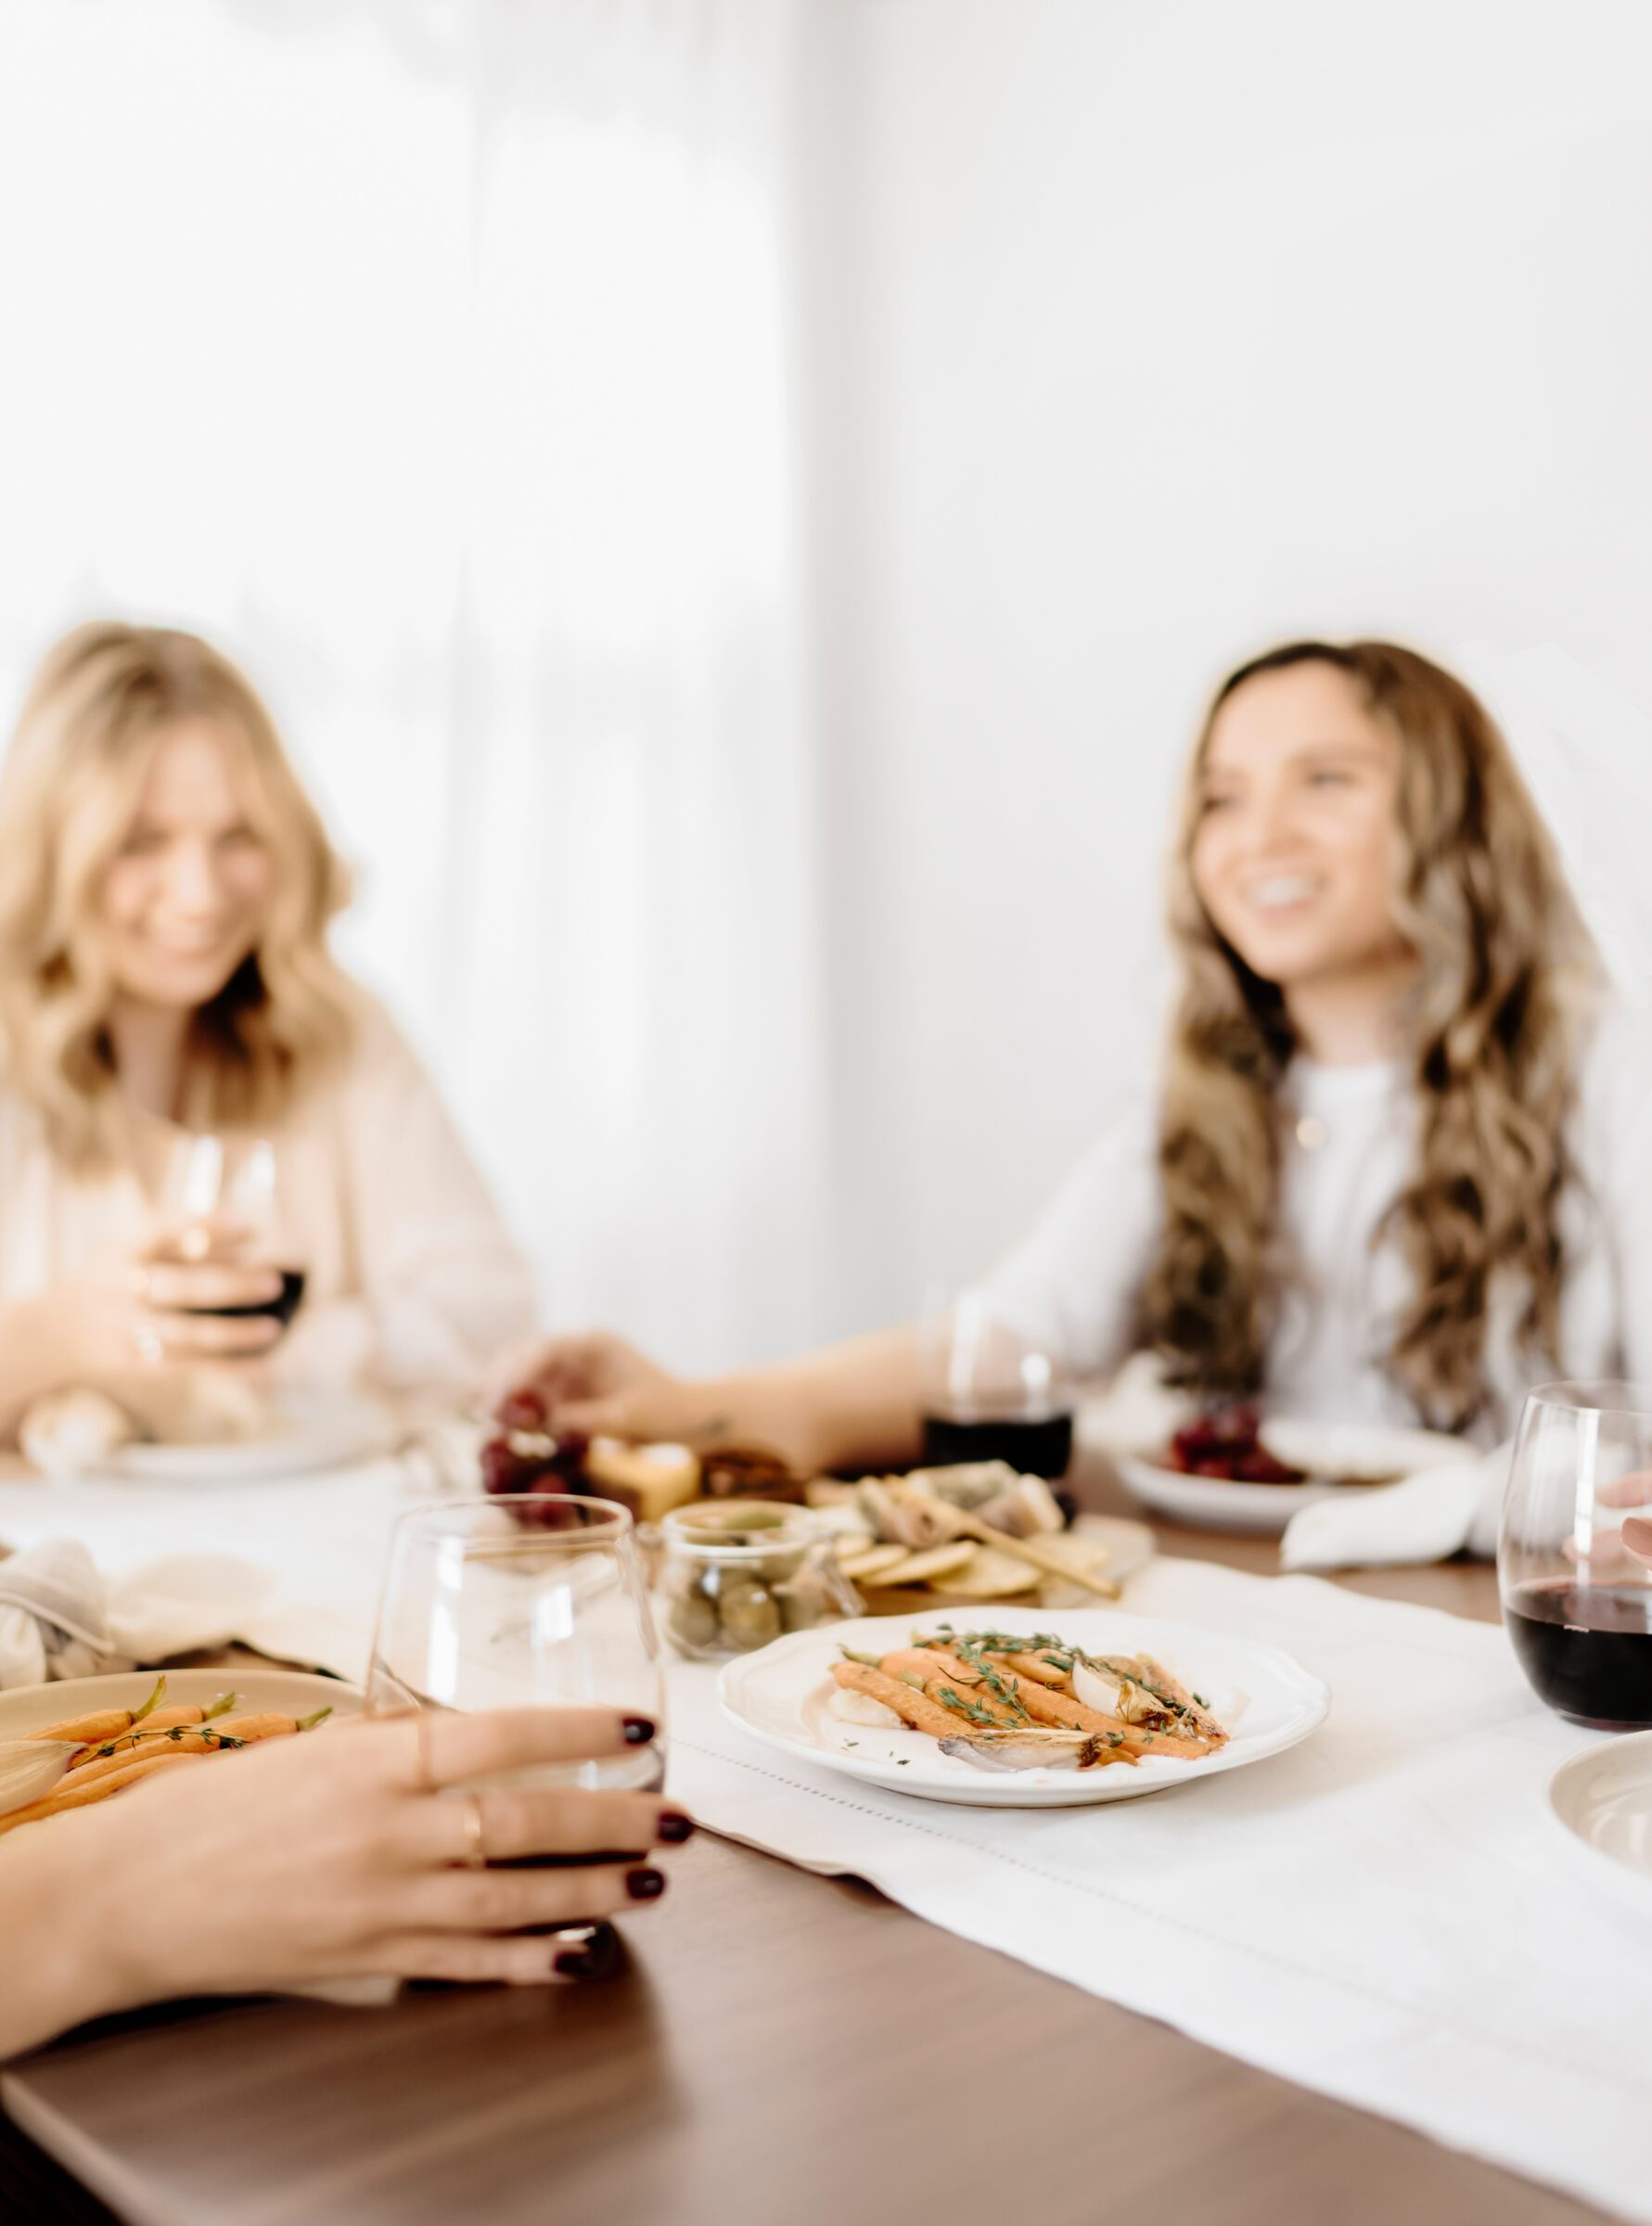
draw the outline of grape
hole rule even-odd
[[[531,1389],[524,1388],[510,1393],[501,1403],[497,1411],[497,1418],[506,1430],[544,1432],[547,1425],[547,1414],[542,1397]]]

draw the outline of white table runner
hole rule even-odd
[[[979,1811],[886,1794],[766,1748],[721,1717],[712,1670],[678,1662],[671,1669],[671,1787],[710,1827],[812,1869],[857,1874],[925,1919],[1183,2029],[1214,2047],[1652,2226],[1652,1896],[1569,1840],[1545,1806],[1548,1774],[1593,1736],[1562,1724],[1531,1698],[1499,1629],[1346,1593],[1313,1578],[1257,1579],[1200,1563],[1160,1559],[1131,1581],[1129,1610],[1276,1642],[1326,1679],[1334,1694],[1330,1721],[1302,1747],[1247,1770],[1132,1802],[1073,1810]],[[211,1488],[0,1481],[0,1541],[19,1549],[48,1536],[78,1535],[111,1575],[190,1546],[243,1557],[270,1579],[240,1633],[252,1646],[361,1678],[391,1520],[426,1493],[389,1461],[281,1483]]]
[[[1331,1719],[1305,1746],[1252,1768],[1136,1801],[1075,1810],[998,1811],[950,1807],[881,1792],[762,1746],[720,1716],[709,1671],[675,1678],[670,1784],[708,1826],[809,1867],[860,1875],[922,1917],[1184,2030],[1216,2048],[1642,2221],[1652,2221],[1652,1896],[1570,1841],[1548,1813],[1543,1790],[1552,1769],[1591,1739],[1543,1711],[1523,1684],[1501,1631],[1428,1610],[1356,1596],[1313,1579],[1261,1580],[1191,1562],[1158,1561],[1130,1585],[1129,1610],[1277,1642],[1328,1681]]]

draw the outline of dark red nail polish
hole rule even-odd
[[[672,1812],[662,1815],[659,1823],[658,1836],[664,1844],[683,1844],[692,1836],[696,1828],[693,1820],[685,1814]]]
[[[666,1881],[662,1873],[652,1868],[639,1868],[627,1874],[626,1882],[627,1891],[633,1899],[647,1900],[658,1898],[665,1889]]]
[[[559,1976],[576,1979],[587,1978],[595,1975],[599,1965],[596,1960],[586,1951],[565,1951],[557,1953],[553,1960],[553,1969]]]
[[[657,1727],[653,1720],[642,1716],[629,1715],[622,1718],[623,1734],[626,1743],[633,1746],[647,1744],[655,1738]]]

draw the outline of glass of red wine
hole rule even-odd
[[[265,1137],[203,1132],[182,1136],[173,1150],[165,1171],[160,1205],[161,1234],[150,1255],[156,1260],[190,1264],[219,1262],[272,1268],[282,1279],[278,1295],[244,1303],[184,1310],[194,1313],[229,1316],[273,1315],[284,1330],[291,1323],[304,1294],[306,1274],[284,1225],[275,1145]]]
[[[1652,1570],[1630,1552],[1621,1535],[1624,1520],[1652,1506],[1652,1385],[1608,1381],[1544,1385],[1530,1394],[1522,1413],[1502,1516],[1498,1564],[1504,1618],[1521,1666],[1539,1698],[1566,1718],[1597,1729],[1652,1727]]]
[[[1072,1459],[1073,1420],[1070,1388],[1057,1360],[998,1316],[985,1292],[970,1287],[955,1294],[938,1286],[930,1292],[919,1327],[919,1374],[923,1415],[923,1459],[936,1466],[1002,1460],[1019,1472],[1056,1481],[1065,1476]]]

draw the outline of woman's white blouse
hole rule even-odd
[[[1295,1270],[1266,1360],[1265,1397],[1280,1411],[1324,1420],[1415,1421],[1415,1410],[1383,1366],[1395,1321],[1408,1293],[1407,1270],[1391,1242],[1377,1242],[1382,1219],[1411,1176],[1417,1114],[1404,1070],[1397,1067],[1326,1068],[1298,1058],[1287,1074],[1280,1208],[1283,1237]],[[1610,1005],[1594,1022],[1581,1060],[1567,1143],[1575,1175],[1561,1210],[1566,1256],[1558,1372],[1570,1378],[1631,1377],[1652,1382],[1652,1029],[1637,1016]],[[1109,1373],[1128,1355],[1133,1306],[1151,1256],[1160,1217],[1155,1104],[1146,1093],[1121,1106],[1029,1234],[980,1283],[997,1317],[1081,1376]],[[1473,1434],[1490,1444],[1510,1431],[1530,1384],[1556,1372],[1522,1356],[1515,1332],[1518,1298],[1506,1292],[1493,1300],[1486,1363],[1493,1407]]]
[[[422,1066],[381,1006],[359,991],[357,1040],[344,1067],[303,1095],[286,1119],[260,1129],[276,1145],[282,1248],[307,1271],[305,1302],[276,1354],[276,1372],[287,1380],[339,1384],[361,1380],[395,1389],[453,1388],[468,1382],[500,1348],[532,1326],[532,1280]],[[132,1256],[158,1234],[157,1206],[134,1169],[81,1177],[58,1164],[33,1108],[0,1088],[0,1304],[24,1299]],[[174,1132],[145,1121],[142,1159],[160,1163]]]

